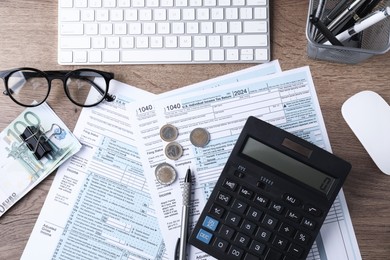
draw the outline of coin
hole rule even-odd
[[[167,145],[165,148],[165,154],[168,158],[173,160],[177,160],[181,157],[183,153],[183,149],[181,145],[179,143],[175,142],[172,142],[168,144]]]
[[[160,130],[160,137],[165,141],[170,142],[175,140],[178,136],[178,131],[176,127],[170,124],[165,124],[167,125],[162,126]]]
[[[210,139],[210,135],[208,131],[204,128],[196,128],[190,132],[190,140],[193,145],[197,147],[203,147],[207,145],[209,143]]]
[[[167,163],[162,163],[158,165],[155,170],[155,174],[157,181],[161,184],[165,185],[169,185],[175,181],[177,175],[176,171],[173,167],[173,166]]]

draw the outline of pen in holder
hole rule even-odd
[[[306,30],[306,36],[308,40],[307,49],[307,53],[310,58],[340,63],[355,64],[363,61],[374,55],[386,53],[390,48],[390,17],[378,22],[359,33],[353,36],[347,41],[343,42],[343,46],[325,44],[323,43],[328,39],[318,40],[325,37],[319,37],[317,28],[315,26],[311,21],[313,21],[313,14],[319,14],[318,19],[326,22],[326,18],[330,12],[334,11],[334,8],[339,4],[340,0],[329,0],[325,1],[317,0],[310,0]],[[390,0],[381,0],[372,10],[372,12],[390,5]],[[356,12],[352,12],[350,21],[354,21],[352,17],[357,15]],[[346,28],[338,32],[334,32],[334,36],[335,36]],[[342,27],[348,25],[346,22],[339,27]],[[360,7],[363,8],[364,4]]]

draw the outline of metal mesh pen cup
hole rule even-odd
[[[355,64],[363,61],[374,55],[382,54],[386,52],[390,49],[390,17],[385,19],[361,32],[360,39],[360,46],[356,47],[357,44],[350,43],[346,46],[324,45],[315,41],[313,33],[314,27],[309,20],[310,15],[314,13],[319,4],[319,0],[310,0],[306,29],[306,36],[308,40],[307,49],[307,53],[310,58],[340,63]],[[340,0],[327,0],[323,9],[322,16],[327,15]],[[390,0],[384,0],[379,3],[375,10],[385,6],[390,6]]]

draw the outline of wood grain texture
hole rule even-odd
[[[345,195],[363,259],[389,259],[390,251],[390,177],[380,172],[343,119],[340,110],[344,101],[357,92],[368,89],[376,91],[390,104],[390,53],[373,57],[360,64],[354,65],[339,64],[309,59],[306,53],[307,40],[305,35],[308,1],[275,0],[271,4],[271,23],[272,59],[278,59],[284,71],[303,66],[309,66],[311,71],[333,152],[352,163],[353,168],[344,186]],[[41,69],[73,69],[77,66],[61,66],[57,64],[57,1],[49,0],[2,0],[0,6],[0,70],[25,66],[35,67]],[[215,65],[139,65],[97,66],[93,68],[114,72],[117,80],[157,94],[245,68],[251,65],[227,64]],[[0,259],[15,260],[20,258],[42,206],[53,179],[52,174],[0,218]],[[74,128],[80,109],[68,101],[61,86],[56,84],[53,89],[48,102],[70,129]],[[7,97],[0,93],[0,130],[4,129],[23,109],[15,104]],[[0,81],[0,91],[5,88]]]

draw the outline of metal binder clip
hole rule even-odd
[[[52,148],[48,142],[49,139],[54,135],[60,135],[63,130],[61,127],[56,124],[52,124],[51,128],[48,131],[44,132],[38,127],[34,126],[27,126],[25,130],[20,136],[23,141],[24,142],[21,144],[25,143],[29,150],[33,152],[34,157],[38,160],[39,160],[52,151]],[[53,132],[49,137],[45,135],[52,131],[54,126],[56,126],[61,130],[58,132]]]

